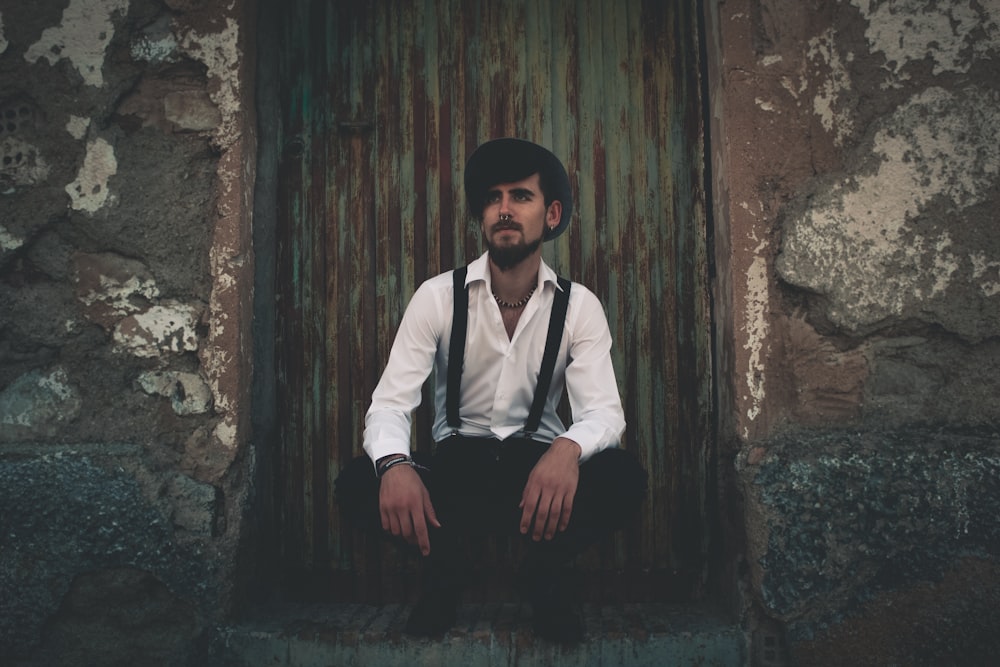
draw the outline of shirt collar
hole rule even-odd
[[[488,252],[486,252],[468,265],[467,274],[465,283],[467,288],[472,283],[478,281],[484,281],[488,288],[492,288],[488,262]],[[557,275],[542,258],[540,264],[538,286],[541,287],[548,283],[553,284],[556,289],[561,289],[558,284]]]

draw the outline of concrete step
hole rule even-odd
[[[401,633],[411,607],[399,604],[380,606],[349,604],[313,606],[299,605],[257,613],[246,620],[217,627],[212,642],[212,664],[222,667],[398,667],[430,666],[581,667],[595,665],[666,667],[688,665],[738,667],[748,664],[746,637],[739,628],[707,609],[686,605],[647,603],[583,607],[588,639],[576,646],[562,646],[532,636],[529,608],[515,603],[462,604],[457,626],[440,640],[414,639]]]

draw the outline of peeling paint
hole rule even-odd
[[[834,48],[835,40],[834,30],[829,29],[821,36],[810,39],[807,57],[811,60],[819,62],[830,73],[823,80],[820,90],[813,100],[813,111],[819,117],[823,127],[834,135],[834,143],[839,146],[843,145],[844,139],[849,136],[853,129],[853,124],[850,114],[846,111],[838,111],[838,97],[842,92],[851,90],[852,86],[849,74],[840,59],[838,51]]]
[[[780,78],[780,84],[792,97],[792,98],[797,100],[801,94],[805,92],[808,88],[808,83],[807,79],[803,78],[797,87],[794,83],[788,76]]]
[[[755,104],[760,108],[765,111],[774,111],[775,109],[773,102],[763,100],[762,98],[756,97],[755,100]]]
[[[238,47],[239,25],[231,18],[227,17],[226,26],[221,32],[212,34],[200,34],[192,30],[181,36],[179,44],[191,57],[201,62],[207,67],[209,79],[213,81],[209,94],[222,117],[222,121],[217,131],[215,139],[220,146],[227,146],[240,137],[238,121],[241,104],[239,93],[239,64],[241,60],[241,54]]]
[[[217,425],[214,431],[214,437],[218,442],[228,449],[235,449],[238,443],[236,438],[237,434],[236,426],[232,422],[233,418],[231,414]]]
[[[980,288],[985,297],[991,297],[1000,294],[1000,261],[990,261],[984,254],[978,253],[970,253],[970,260],[973,265],[973,278],[979,281]]]
[[[156,357],[163,353],[178,353],[198,350],[198,338],[196,328],[201,309],[195,306],[168,300],[145,311],[128,316],[119,323],[114,332],[115,350],[141,357]]]
[[[763,357],[767,343],[769,328],[768,318],[769,306],[769,275],[767,259],[761,254],[768,244],[763,240],[754,250],[755,256],[746,274],[746,286],[747,290],[745,312],[746,343],[743,348],[749,352],[746,380],[750,403],[746,416],[751,422],[760,415],[765,395],[765,366]]]
[[[84,305],[84,313],[87,319],[98,324],[107,330],[113,330],[123,317],[143,310],[159,296],[159,290],[148,267],[141,262],[112,253],[89,254],[81,253],[74,257],[74,280],[77,299]]]
[[[169,371],[150,371],[139,375],[138,382],[141,388],[147,393],[163,396],[170,399],[173,410],[179,415],[203,414],[211,410],[212,400],[212,393],[206,382],[196,373]]]
[[[74,139],[81,140],[85,137],[91,122],[90,118],[76,116],[71,114],[66,125],[66,130]]]
[[[886,69],[899,80],[906,80],[910,77],[901,71],[910,63],[923,61],[930,55],[935,76],[947,72],[966,73],[976,58],[996,57],[1000,47],[1000,12],[995,2],[973,2],[969,0],[956,0],[928,3],[923,0],[850,0],[869,24],[865,33],[872,53],[883,53],[886,59]]]
[[[2,225],[0,225],[0,250],[7,251],[15,250],[24,244],[24,239],[17,237],[12,234]]]
[[[98,303],[106,306],[116,315],[123,316],[137,312],[140,308],[134,301],[135,297],[151,300],[160,294],[155,282],[134,276],[122,282],[107,276],[100,276],[101,291],[91,291],[79,297],[80,301],[88,306]]]
[[[960,256],[949,250],[953,238],[947,225],[961,225],[960,215],[935,220],[932,227],[912,225],[932,200],[945,203],[953,212],[984,202],[1000,177],[1000,150],[992,133],[1000,124],[1000,93],[970,87],[956,94],[935,87],[918,94],[882,123],[874,138],[871,155],[859,165],[857,175],[834,184],[814,198],[805,214],[788,224],[777,266],[784,279],[829,297],[828,316],[838,324],[854,330],[909,311],[927,313],[927,298],[941,294],[956,282],[954,277],[963,264]],[[924,289],[929,277],[932,286]]]
[[[71,0],[62,15],[60,26],[47,28],[36,43],[27,50],[24,57],[30,64],[44,58],[51,66],[67,58],[82,77],[85,84],[97,87],[104,86],[102,70],[107,49],[115,32],[113,17],[116,13],[123,15],[127,12],[129,0]]]
[[[112,200],[108,186],[108,179],[117,173],[117,162],[113,147],[101,137],[88,143],[84,162],[75,181],[66,186],[65,190],[70,196],[72,209],[94,214]]]
[[[31,429],[41,427],[46,428],[50,422],[64,422],[72,420],[79,414],[82,404],[80,396],[70,383],[66,371],[62,368],[56,368],[45,374],[39,371],[32,371],[18,378],[0,393],[0,424]]]

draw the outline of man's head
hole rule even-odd
[[[466,165],[464,179],[466,201],[471,216],[487,225],[483,217],[487,202],[487,195],[496,185],[518,183],[538,173],[538,184],[543,194],[546,208],[556,201],[560,202],[561,213],[554,225],[545,229],[543,239],[550,240],[560,235],[567,228],[572,212],[572,194],[568,176],[560,160],[548,150],[529,141],[513,138],[501,138],[484,143],[471,155]]]

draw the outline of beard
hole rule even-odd
[[[497,246],[487,239],[486,243],[489,256],[493,263],[501,272],[505,272],[517,266],[536,251],[540,247],[542,242],[542,237],[528,243],[521,242],[517,244],[501,247]]]

